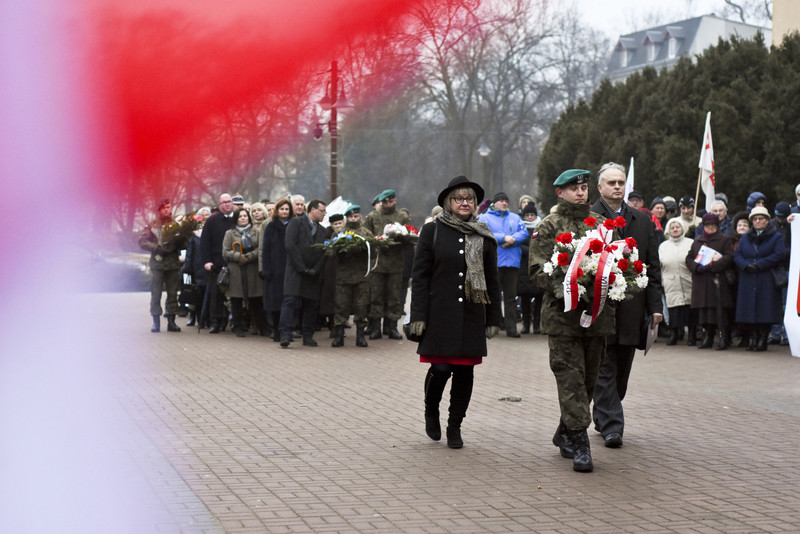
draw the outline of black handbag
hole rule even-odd
[[[786,269],[782,266],[778,266],[771,269],[773,278],[774,284],[777,288],[782,288],[788,286],[788,274]]]
[[[230,282],[230,271],[228,266],[224,265],[219,272],[216,280],[218,285],[223,286],[228,286]]]

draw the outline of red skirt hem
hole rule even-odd
[[[420,354],[420,363],[441,363],[455,365],[478,365],[482,363],[482,356],[442,356],[424,355]]]

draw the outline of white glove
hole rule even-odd
[[[490,339],[494,337],[499,333],[500,329],[500,327],[496,326],[487,326],[486,329],[486,336],[489,340]]]
[[[421,336],[426,328],[426,321],[414,321],[410,323],[410,329],[412,334],[419,336]]]

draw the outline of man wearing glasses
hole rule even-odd
[[[492,208],[480,216],[479,220],[487,224],[492,231],[498,244],[498,275],[503,297],[504,326],[508,337],[520,337],[517,328],[516,308],[517,286],[517,279],[522,254],[521,245],[530,236],[521,218],[515,213],[509,211],[509,196],[503,192],[499,192],[493,197]]]
[[[311,245],[325,242],[329,237],[329,230],[320,225],[326,214],[326,204],[322,200],[314,199],[309,202],[307,212],[300,216],[291,218],[288,224],[285,237],[287,260],[284,281],[284,296],[281,307],[279,327],[280,331],[280,346],[287,349],[292,340],[292,330],[296,313],[299,309],[301,315],[301,329],[304,346],[316,347],[317,343],[313,338],[316,322],[322,283],[321,273],[324,261],[324,249]]]

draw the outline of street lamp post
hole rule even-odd
[[[477,150],[478,154],[480,155],[482,160],[483,174],[484,187],[488,188],[490,187],[489,180],[489,155],[491,154],[491,150],[484,142]]]
[[[331,66],[330,93],[326,91],[326,95],[319,101],[319,105],[325,110],[330,111],[330,119],[327,124],[330,135],[330,188],[331,200],[338,198],[338,109],[342,109],[352,107],[342,89],[340,98],[338,87],[339,83],[338,68],[338,64],[336,60],[331,60]],[[318,141],[322,136],[322,127],[325,123],[318,123],[314,131],[314,136]]]

